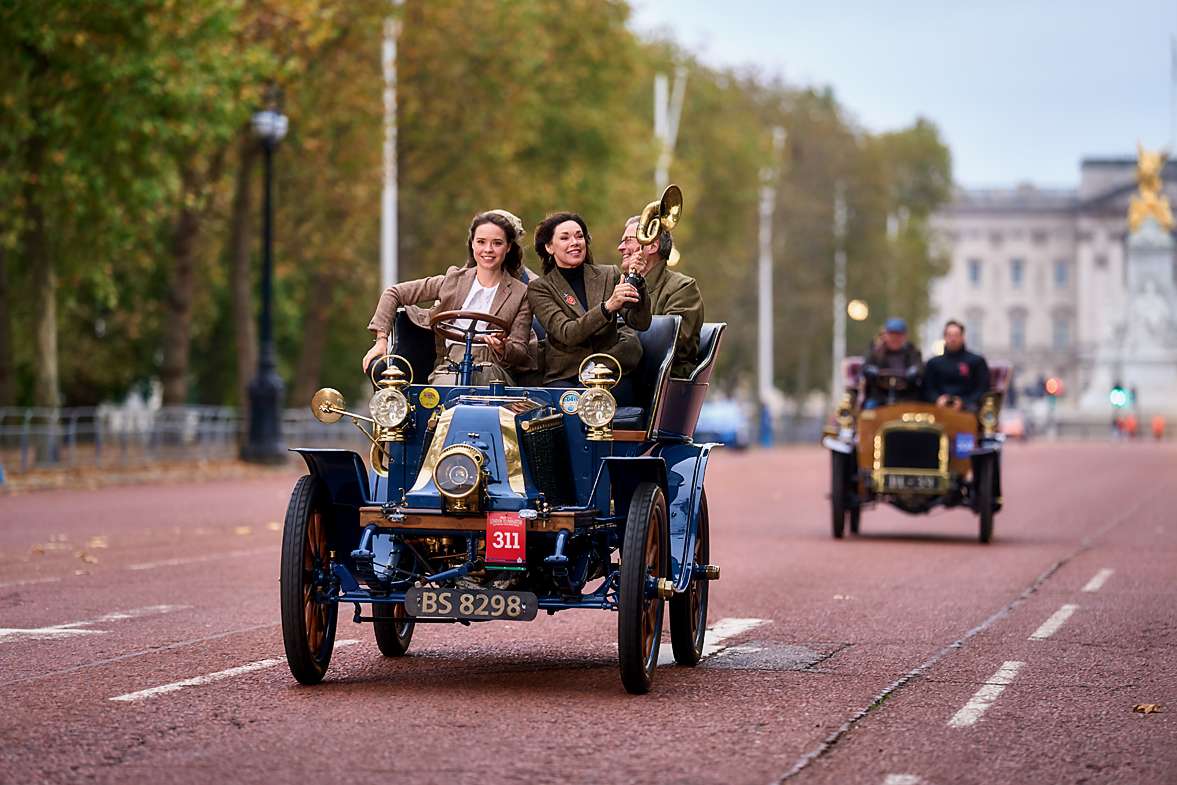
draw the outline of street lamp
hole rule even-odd
[[[257,463],[281,463],[287,459],[282,439],[280,415],[283,397],[283,383],[277,372],[272,328],[273,226],[273,171],[272,162],[274,150],[287,133],[288,119],[279,109],[279,92],[272,87],[268,92],[266,109],[255,113],[251,119],[252,131],[261,143],[264,153],[264,194],[262,246],[263,266],[261,281],[261,309],[259,319],[259,346],[257,374],[249,387],[249,436],[240,454],[244,460]]]

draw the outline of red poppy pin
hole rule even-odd
[[[966,377],[969,375],[969,368],[967,364],[961,361],[958,366],[958,371],[961,377]]]
[[[564,297],[566,303],[571,306],[574,306],[576,302],[576,298],[573,295],[569,294]]]

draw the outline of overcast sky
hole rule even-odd
[[[1148,148],[1171,144],[1171,36],[1177,32],[1177,0],[1037,0],[978,2],[906,2],[758,0],[631,0],[637,32],[662,31],[712,66],[754,66],[766,74],[780,74],[793,84],[829,85],[860,124],[874,131],[908,126],[919,115],[935,121],[952,151],[956,181],[964,186],[1004,186],[1028,181],[1043,186],[1075,186],[1082,157],[1133,155],[1138,137]]]

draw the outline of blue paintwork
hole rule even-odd
[[[560,589],[558,594],[539,597],[540,608],[551,611],[578,608],[616,609],[617,564],[606,568],[606,578],[594,593],[582,594],[592,559],[621,545],[630,498],[638,483],[651,480],[663,488],[668,504],[671,577],[678,592],[686,591],[694,575],[693,558],[706,465],[712,445],[680,441],[592,442],[586,439],[585,429],[576,414],[563,414],[577,502],[561,509],[598,509],[590,524],[566,538],[568,561],[543,561],[556,551],[557,532],[529,532],[529,550],[544,554],[528,566],[531,571],[544,570]],[[423,435],[433,410],[420,404],[421,391],[431,386],[447,409],[454,411],[443,447],[464,442],[476,446],[487,456],[487,511],[511,511],[534,506],[539,496],[526,459],[524,465],[525,494],[510,489],[502,444],[498,397],[533,399],[542,408],[516,415],[516,421],[558,413],[561,389],[412,385],[404,390],[413,408],[405,442],[387,445],[391,459],[388,479],[371,477],[359,455],[349,450],[298,449],[313,474],[321,479],[332,500],[332,547],[337,549],[337,562],[333,565],[335,590],[326,592],[332,602],[391,603],[403,601],[403,592],[372,592],[357,579],[352,553],[363,534],[358,525],[358,507],[404,500],[409,509],[438,511],[439,533],[445,534],[442,501],[431,478],[413,491],[421,463]],[[379,528],[381,532],[428,534],[420,527],[403,529],[391,522]]]

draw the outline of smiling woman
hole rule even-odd
[[[544,276],[528,284],[528,299],[537,318],[547,332],[544,379],[548,386],[583,386],[576,376],[581,362],[592,353],[605,352],[617,359],[624,374],[632,371],[641,360],[641,345],[634,330],[648,329],[651,321],[649,300],[633,286],[623,282],[620,270],[616,266],[594,264],[590,248],[591,237],[584,219],[576,213],[560,212],[549,216],[536,227],[534,247],[543,265]],[[618,313],[623,316],[624,324],[618,324]]]
[[[516,225],[498,211],[479,213],[471,222],[468,236],[467,261],[465,268],[451,267],[445,274],[397,284],[385,290],[368,327],[377,337],[362,362],[365,373],[373,361],[388,352],[388,337],[398,307],[428,302],[433,304],[429,314],[448,312],[487,314],[510,326],[508,331],[487,332],[487,323],[479,321],[472,326],[470,317],[446,319],[447,332],[475,329],[488,333],[478,335],[472,358],[481,366],[474,372],[472,383],[483,385],[495,380],[513,384],[511,373],[534,369],[534,357],[530,347],[532,311],[526,295],[527,287],[518,277],[522,269],[522,251]],[[428,381],[437,384],[456,384],[456,376],[449,364],[462,361],[465,346],[439,333],[436,346],[438,363]]]

